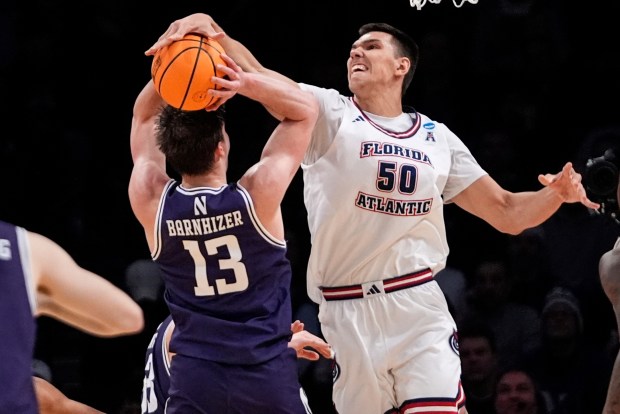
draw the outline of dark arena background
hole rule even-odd
[[[102,275],[133,294],[136,280],[158,288],[158,273],[140,280],[144,268],[135,267],[150,259],[142,229],[130,210],[127,189],[131,168],[129,138],[133,101],[150,76],[151,59],[143,54],[174,20],[194,12],[210,13],[229,35],[243,42],[264,65],[299,81],[337,89],[347,94],[346,59],[361,23],[385,21],[405,30],[417,40],[422,51],[419,66],[404,102],[439,122],[443,122],[465,142],[481,164],[506,190],[539,190],[538,173],[558,173],[566,161],[574,161],[576,171],[584,171],[587,160],[620,143],[620,24],[620,3],[609,0],[586,2],[555,0],[483,0],[457,8],[452,0],[426,4],[420,11],[405,0],[373,1],[181,1],[163,2],[127,1],[86,2],[4,0],[0,6],[0,110],[5,128],[0,144],[0,218],[46,235],[61,244],[80,265]],[[552,285],[569,286],[580,301],[585,331],[592,348],[615,350],[616,321],[598,280],[597,259],[610,248],[620,233],[618,224],[577,204],[564,206],[537,230],[522,237],[502,235],[483,222],[448,204],[445,211],[450,249],[449,268],[466,282],[456,297],[466,298],[480,263],[501,257],[516,277],[511,299],[541,310],[544,295]],[[109,413],[139,413],[145,350],[153,331],[167,312],[159,289],[155,298],[136,296],[145,311],[146,327],[141,335],[112,339],[94,338],[42,316],[39,320],[36,355],[39,370],[67,395]],[[236,180],[256,160],[275,122],[262,107],[240,96],[227,103],[227,126],[232,146],[228,180]],[[295,312],[317,334],[314,308],[305,295],[305,267],[310,245],[300,174],[282,204],[295,278],[292,288]],[[300,363],[300,374],[315,414],[329,414],[330,371],[328,363]],[[373,237],[360,227],[360,237]],[[513,253],[526,243],[525,252]]]

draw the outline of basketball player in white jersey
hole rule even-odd
[[[406,33],[386,24],[369,24],[361,27],[348,55],[347,74],[351,96],[341,95],[337,90],[299,84],[301,88],[312,92],[320,101],[320,114],[303,164],[304,196],[312,244],[307,276],[308,296],[318,304],[322,332],[337,354],[333,399],[337,411],[342,414],[412,413],[417,412],[466,413],[461,386],[456,324],[450,314],[444,295],[432,276],[445,267],[448,251],[443,213],[443,203],[453,203],[505,233],[518,234],[547,220],[564,203],[582,202],[588,208],[599,208],[586,197],[580,176],[568,162],[559,173],[538,176],[543,188],[537,191],[512,193],[499,186],[477,162],[462,141],[445,125],[402,105],[402,98],[411,82],[418,59],[418,46]],[[152,55],[157,49],[189,32],[196,32],[216,38],[235,61],[247,72],[260,72],[287,79],[282,75],[263,67],[245,46],[227,35],[209,15],[197,13],[175,21],[145,54]]]

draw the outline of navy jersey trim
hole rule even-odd
[[[162,245],[161,224],[163,213],[164,206],[165,202],[165,197],[168,192],[170,187],[176,182],[172,178],[164,187],[160,197],[159,205],[157,211],[155,219],[154,228],[154,248],[151,254],[152,259],[156,260],[161,252]]]
[[[23,227],[15,226],[16,233],[16,237],[18,245],[17,247],[19,251],[22,270],[23,272],[25,286],[32,314],[35,315],[37,306],[36,295],[36,291],[33,273],[32,274],[31,260],[30,247],[27,236],[27,232]]]
[[[252,199],[249,193],[242,185],[238,183],[237,186],[237,190],[242,196],[246,205],[248,212],[254,226],[257,231],[267,242],[271,244],[279,247],[286,248],[286,242],[278,239],[271,235],[264,227],[260,221],[255,211]]]

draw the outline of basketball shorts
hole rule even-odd
[[[459,408],[464,405],[464,398],[460,382],[461,373],[456,324],[449,311],[445,297],[436,281],[430,280],[424,284],[388,293],[378,288],[379,293],[364,298],[322,301],[319,312],[322,332],[335,351],[333,400],[338,413],[345,414],[412,413],[419,411],[447,413],[457,413]]]
[[[297,359],[295,350],[287,348],[286,352],[266,362],[255,365],[230,365],[178,355],[173,356],[171,367],[169,398],[166,407],[166,414],[189,414],[193,413],[210,414],[248,414],[311,414],[307,400],[298,380]]]

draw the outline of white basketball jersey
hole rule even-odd
[[[304,196],[312,244],[307,279],[309,297],[317,303],[321,302],[320,286],[344,286],[384,279],[430,268],[434,274],[444,268],[449,250],[446,238],[442,205],[486,173],[479,165],[463,142],[444,125],[414,111],[395,118],[380,117],[363,112],[350,97],[342,96],[338,91],[301,84],[303,89],[311,91],[320,101],[321,113],[303,164]]]

